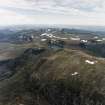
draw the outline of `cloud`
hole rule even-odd
[[[31,21],[32,23],[32,19],[30,22],[29,20],[31,19],[27,18],[27,16],[17,14],[17,13],[11,11],[5,10],[0,9],[0,18],[1,22],[0,20],[0,25],[5,25],[18,24],[23,24],[21,23],[25,21],[28,25]]]
[[[0,20],[2,20],[2,22],[0,24],[21,24],[19,23],[27,24],[31,23],[42,24],[40,23],[47,24],[80,24],[101,25],[105,25],[105,21],[104,20],[105,16],[104,11],[105,13],[105,1],[103,0],[0,0]]]

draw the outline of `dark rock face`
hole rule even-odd
[[[11,76],[12,72],[9,67],[9,65],[8,65],[10,61],[8,60],[4,61],[1,61],[0,64],[0,80],[6,79],[7,78]]]
[[[25,53],[29,54],[33,54],[37,55],[45,51],[45,49],[43,48],[33,48],[35,49],[31,48],[29,49],[27,49],[24,53],[25,55]]]
[[[97,56],[104,57],[105,59],[105,44],[91,44],[87,45],[87,48],[86,49],[92,52]]]
[[[65,42],[61,40],[57,40],[53,41],[54,40],[49,40],[48,43],[49,48],[64,48],[65,44]]]

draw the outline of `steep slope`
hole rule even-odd
[[[12,76],[2,81],[0,81],[0,100],[1,104],[0,105],[105,105],[105,75],[105,60],[101,58],[97,58],[86,54],[80,51],[67,49],[53,51],[49,50],[40,49],[34,50],[36,49],[27,49],[29,50],[25,51],[23,55],[17,59],[15,59],[13,66],[12,66],[15,72]]]

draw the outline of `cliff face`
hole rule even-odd
[[[28,49],[19,57],[8,63],[10,68],[13,72],[12,75],[1,81],[0,82],[0,105],[105,105],[105,83],[105,60],[91,56],[80,51],[67,49],[59,50],[53,50],[53,51],[46,49]]]

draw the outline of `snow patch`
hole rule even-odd
[[[74,74],[70,74],[73,76],[80,74],[77,72],[72,73]]]
[[[105,38],[102,38],[103,42],[105,39]]]
[[[95,36],[92,38],[97,39],[98,39],[98,36]]]
[[[62,39],[63,40],[64,39],[65,40],[69,38],[64,38],[55,36],[52,34],[44,33],[39,36],[46,36],[50,38]]]
[[[96,61],[85,60],[85,62],[92,65],[98,62]]]
[[[80,39],[81,38],[76,38],[72,37],[69,39],[74,40],[75,40],[79,41]]]
[[[101,39],[97,40],[96,41],[100,42],[104,40],[99,40]]]
[[[81,42],[85,43],[89,42],[86,40],[81,40]]]
[[[44,33],[39,36],[46,36],[51,38],[54,37],[53,34],[50,34]]]
[[[46,41],[48,39],[41,39],[41,41]]]

